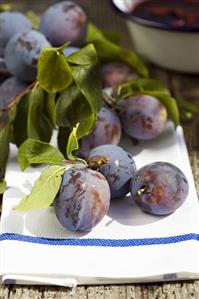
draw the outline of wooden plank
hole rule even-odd
[[[4,286],[0,288],[0,298],[9,299],[7,298],[18,299],[29,299],[27,298],[35,299],[39,299],[43,298],[50,299],[105,299],[164,299],[186,299],[199,298],[199,283],[197,280],[196,282],[172,283],[168,283],[132,285],[108,286],[76,287],[78,288],[75,291],[71,293],[71,291],[65,288],[60,287],[36,286],[28,287],[14,286],[10,288]]]

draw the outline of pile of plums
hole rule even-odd
[[[115,111],[105,103],[99,114],[95,127],[92,132],[81,140],[79,155],[87,160],[87,164],[77,164],[73,167],[65,171],[59,191],[54,202],[55,212],[61,224],[66,228],[73,231],[87,231],[92,229],[104,216],[107,212],[110,204],[110,199],[123,198],[130,192],[132,199],[146,212],[157,215],[166,215],[176,210],[184,201],[188,193],[188,182],[183,173],[176,167],[168,163],[158,162],[147,165],[138,170],[131,155],[117,145],[120,140],[123,131],[131,137],[141,140],[147,140],[157,137],[164,129],[167,119],[167,113],[165,108],[155,97],[145,95],[118,99]],[[87,16],[81,7],[71,1],[63,1],[50,6],[41,17],[39,31],[33,30],[31,22],[22,14],[18,12],[0,12],[0,69],[7,69],[11,76],[0,85],[0,109],[7,105],[9,101],[36,79],[38,59],[43,48],[53,46],[58,47],[69,41],[72,45],[64,50],[65,57],[79,50],[84,43],[87,29]],[[104,88],[116,86],[138,77],[137,73],[127,65],[117,61],[102,65],[101,71]]]
[[[121,200],[130,192],[131,197],[143,211],[155,215],[167,215],[173,212],[183,204],[188,194],[188,183],[186,177],[180,169],[170,163],[162,162],[155,162],[147,165],[137,170],[133,157],[123,149],[116,145],[107,144],[95,147],[89,154],[87,167],[83,164],[77,165],[65,171],[62,181],[60,189],[54,201],[54,207],[56,215],[61,224],[67,229],[73,231],[89,231],[106,215],[111,201],[117,198]]]
[[[133,138],[139,140],[150,140],[155,138],[160,135],[163,131],[167,122],[167,112],[164,106],[160,102],[160,101],[153,97],[148,95],[142,95],[140,96],[136,96],[130,97],[126,99],[120,99],[116,104],[117,106],[115,111],[106,105],[102,107],[97,119],[96,124],[92,132],[81,140],[80,156],[87,158],[90,152],[94,147],[99,146],[105,144],[118,144],[120,140],[122,130],[128,135]]]
[[[12,77],[3,82],[0,86],[0,108],[7,102],[9,102],[10,98],[15,96],[24,88],[36,79],[37,71],[37,63],[40,55],[43,48],[54,46],[61,46],[70,40],[72,47],[66,49],[65,55],[69,55],[76,50],[84,43],[87,29],[87,18],[86,14],[81,7],[71,1],[64,1],[50,6],[44,13],[41,18],[39,29],[38,31],[33,30],[31,21],[24,15],[18,12],[4,12],[0,13],[0,70],[6,69]]]
[[[167,215],[175,211],[178,207],[182,205],[186,198],[188,193],[188,183],[186,178],[182,171],[172,164],[161,162],[151,163],[137,170],[133,157],[123,149],[117,145],[122,137],[122,130],[131,137],[141,140],[149,140],[154,138],[161,134],[165,127],[167,120],[167,113],[165,108],[156,98],[146,95],[118,100],[115,111],[105,104],[101,109],[95,126],[92,132],[81,140],[81,144],[79,155],[87,160],[88,166],[80,165],[67,170],[63,176],[62,183],[59,191],[54,202],[54,207],[57,218],[64,227],[72,231],[89,231],[105,216],[108,210],[111,200],[118,198],[123,199],[130,191],[130,196],[140,207],[145,212],[155,215]],[[128,66],[120,62],[112,62],[102,66],[101,71],[104,88],[111,87],[128,82],[128,81],[138,77],[137,73]],[[66,56],[79,50],[77,47],[70,47],[65,50]]]
[[[80,155],[86,158],[88,157],[89,153],[94,147],[105,144],[118,144],[120,140],[122,131],[131,137],[138,140],[150,140],[155,138],[160,135],[163,131],[167,122],[167,113],[166,109],[159,100],[154,97],[147,95],[141,95],[137,96],[131,96],[125,99],[119,99],[114,105],[114,109],[109,106],[105,103],[100,112],[94,129],[88,136],[84,137],[81,141]],[[105,90],[111,90],[112,87],[128,82],[128,81],[138,77],[137,73],[128,66],[120,62],[112,62],[102,66],[101,70],[103,82],[103,86]]]
[[[6,68],[13,77],[6,79],[0,86],[0,108],[7,104],[11,98],[15,96],[28,86],[27,85],[36,79],[38,59],[43,48],[53,46],[60,46],[71,40],[71,47],[65,49],[63,53],[67,56],[77,51],[84,44],[87,28],[87,18],[86,14],[81,7],[71,1],[64,1],[50,6],[41,17],[39,31],[33,30],[31,22],[22,14],[18,12],[4,12],[0,13],[0,68]],[[127,99],[118,101],[116,109],[118,115],[108,107],[103,107],[99,114],[96,126],[91,134],[83,139],[82,142],[80,154],[86,157],[91,149],[99,145],[108,144],[117,144],[121,136],[121,128],[130,136],[137,139],[146,140],[154,138],[160,134],[163,130],[167,120],[166,108],[156,99],[146,95],[143,96],[131,97]],[[120,62],[112,62],[102,66],[101,71],[104,88],[111,87],[124,83],[139,76],[130,66]]]

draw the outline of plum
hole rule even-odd
[[[7,79],[0,85],[0,109],[4,108],[9,102],[9,101],[21,92],[25,90],[26,89],[28,85],[25,82],[21,81],[14,77],[11,77]]]
[[[91,149],[97,146],[105,144],[118,144],[120,140],[121,136],[121,124],[119,118],[116,113],[116,112],[105,106],[101,108],[96,124],[93,130],[89,135],[82,138],[81,142],[80,151],[80,155],[86,158],[88,155]]]
[[[129,66],[121,62],[114,62],[110,63],[103,65],[101,70],[102,74],[103,83],[103,87],[111,87],[128,82],[130,80],[138,77],[137,73]]]
[[[32,24],[26,17],[26,16],[21,13],[17,12],[4,12],[0,13],[0,56],[4,54],[4,51],[6,46],[8,42],[15,34],[32,28]]]
[[[90,152],[89,157],[88,163],[94,163],[99,164],[99,170],[106,178],[109,184],[110,189],[111,193],[111,198],[121,198],[125,196],[130,190],[130,182],[136,171],[136,166],[133,157],[127,152],[120,147],[116,145],[102,145],[95,148]],[[100,159],[103,159],[106,158],[106,163],[100,163]]]
[[[104,217],[108,210],[110,202],[110,190],[107,182],[104,176],[100,173],[91,169],[74,166],[68,170],[64,173],[60,189],[54,202],[54,209],[57,217],[62,226],[71,231],[89,231]]]
[[[70,41],[72,45],[76,45],[78,46],[82,45],[85,39],[87,28],[87,18],[85,13],[81,7],[71,1],[62,1],[51,6],[45,11],[41,18],[40,30],[47,38],[53,46],[60,46],[64,44],[69,41]]]
[[[135,175],[132,179],[131,186],[131,192],[133,200],[139,205],[142,210],[151,214],[156,215],[165,215],[169,214],[173,212],[182,205],[186,198],[188,194],[189,187],[188,182],[183,172],[178,168],[172,164],[164,162],[154,162],[143,167],[139,169]]]
[[[11,74],[15,75],[19,79],[25,81],[30,82],[36,79],[37,69],[37,63],[41,52],[43,48],[50,47],[50,43],[48,42],[43,34],[34,30],[30,30],[28,31],[22,32],[13,36],[8,43],[5,50],[5,59],[6,65]]]
[[[122,125],[122,127],[125,133],[134,138],[140,140],[149,140],[154,138],[161,134],[165,127],[167,120],[167,112],[164,106],[155,98],[151,96],[147,95],[141,95],[119,100],[117,104],[118,106],[119,115]]]

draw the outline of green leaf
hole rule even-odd
[[[78,131],[78,139],[88,134],[92,129],[95,122],[95,115],[92,110],[90,105],[83,95],[79,90],[76,85],[73,85],[61,93],[57,101],[56,108],[57,123],[60,127],[64,127],[64,129],[59,129],[63,132],[60,136],[58,135],[59,146],[63,154],[64,145],[61,144],[67,144],[67,140],[63,138],[67,138],[68,134],[72,129],[78,122],[80,123]],[[67,134],[63,131],[67,129]],[[65,149],[64,152],[65,154]]]
[[[123,85],[118,86],[115,90],[116,95],[117,99],[123,98],[127,98],[131,96],[144,95],[149,95],[154,97],[158,99],[165,107],[167,111],[169,119],[170,118],[174,123],[176,127],[179,123],[179,112],[178,107],[176,101],[170,94],[169,90],[160,83],[154,80],[148,79],[135,79]]]
[[[64,156],[66,157],[66,150],[69,136],[71,132],[71,129],[68,127],[59,127],[57,140],[59,149]]]
[[[131,96],[144,95],[149,95],[154,97],[158,99],[165,107],[167,111],[168,116],[173,122],[176,127],[179,123],[179,112],[178,107],[174,98],[168,95],[167,95],[163,92],[164,93],[157,91],[149,91],[145,90],[147,91],[141,91],[133,92],[132,91]]]
[[[8,117],[10,124],[13,123],[14,120],[16,116],[17,108],[17,103],[16,102],[12,104],[13,105],[9,107],[8,112]]]
[[[115,44],[106,38],[100,30],[93,25],[94,24],[89,23],[87,33],[86,42],[91,43],[93,43],[97,52],[98,56],[98,57],[102,62],[119,61],[123,62],[127,64],[137,71],[140,75],[144,77],[148,77],[148,71],[146,67],[141,60],[134,52],[121,47]]]
[[[72,85],[63,92],[61,94],[58,99],[56,107],[56,111],[57,123],[63,129],[60,129],[58,137],[58,141],[59,147],[63,154],[64,145],[67,141],[63,141],[61,136],[68,136],[68,129],[72,130],[73,127],[79,122],[79,126],[77,134],[77,140],[84,136],[90,133],[95,124],[97,117],[97,115],[101,108],[103,103],[102,98],[102,91],[101,80],[98,69],[98,65],[87,65],[85,66],[72,66],[72,72],[76,85],[74,84]],[[67,128],[65,133],[63,128]]]
[[[105,38],[104,37],[104,35],[102,31],[96,26],[92,23],[90,22],[88,25],[87,31],[86,42],[88,42],[92,40],[101,39]]]
[[[76,160],[76,156],[73,155],[73,152],[77,152],[79,148],[78,140],[77,135],[78,128],[79,126],[79,122],[73,129],[68,139],[67,148],[67,156],[69,160]]]
[[[199,112],[199,106],[197,106],[185,100],[181,99],[175,98],[178,106],[179,108],[191,113],[198,114]]]
[[[42,88],[48,92],[51,93],[55,93],[63,90],[67,88],[72,82],[72,76],[70,67],[67,62],[63,53],[59,48],[44,48],[40,56],[38,63],[38,67],[37,80]]]
[[[46,142],[50,141],[54,125],[51,120],[47,114],[52,114],[52,110],[53,108],[49,106],[49,101],[52,100],[44,91],[41,87],[37,87],[36,89],[29,94],[30,98],[30,102],[28,114],[28,120],[27,125],[28,137]],[[50,117],[55,117],[51,115],[50,115]],[[55,105],[53,102],[52,107],[53,103],[55,108]]]
[[[10,133],[10,123],[8,122],[2,127],[0,127],[0,144],[1,148],[0,159],[0,173],[3,173],[5,169],[8,158],[9,153],[9,149]]]
[[[13,122],[13,132],[14,138],[13,142],[19,147],[28,137],[44,141],[49,142],[52,134],[52,130],[55,126],[56,117],[55,110],[55,94],[49,94],[43,91],[41,88],[38,87],[33,91],[25,94],[20,100],[17,104],[17,109],[15,118]]]
[[[25,170],[28,166],[32,164],[45,163],[59,163],[64,160],[64,157],[60,151],[49,144],[36,140],[29,138],[20,146],[18,153],[18,162],[22,170]]]
[[[30,10],[26,12],[26,15],[28,19],[32,22],[33,26],[34,29],[38,29],[39,27],[40,22],[40,18],[39,15],[37,15],[34,11]]]
[[[0,194],[2,194],[6,191],[7,185],[5,180],[4,179],[0,181]]]
[[[72,54],[66,57],[66,60],[70,63],[77,65],[88,65],[93,64],[97,62],[97,53],[93,45],[94,44],[88,44],[88,45],[81,49],[79,51]]]
[[[120,85],[116,87],[117,96],[122,98],[129,97],[129,94],[130,96],[132,92],[147,91],[159,91],[165,94],[166,95],[170,95],[170,91],[163,85],[159,82],[155,80],[148,78],[140,78],[138,79],[134,79],[124,84]]]
[[[157,91],[150,91],[152,92],[148,92],[147,94],[152,96],[158,99],[165,107],[167,111],[168,116],[173,122],[176,128],[178,124],[179,126],[179,111],[175,98],[172,97],[161,92]]]
[[[54,127],[56,124],[56,110],[55,112],[56,106],[55,102],[56,94],[54,93],[46,93],[46,114]]]
[[[6,111],[2,112],[0,112],[0,130],[5,127],[5,126],[9,121],[8,112]]]
[[[62,180],[62,176],[66,170],[66,166],[52,165],[44,169],[39,178],[35,183],[32,190],[30,194],[26,196],[21,200],[19,204],[15,209],[16,210],[21,212],[25,212],[30,210],[37,209],[48,208],[53,202],[59,190]]]
[[[122,40],[122,36],[121,32],[115,31],[103,31],[103,35],[109,40],[115,44],[120,45]]]
[[[74,80],[78,87],[81,92],[84,96],[88,102],[94,114],[97,114],[100,110],[102,106],[103,102],[102,97],[102,84],[101,79],[100,72],[98,68],[98,65],[89,65],[85,66],[73,66],[72,69],[72,73]]]
[[[28,136],[27,131],[28,115],[30,100],[30,93],[27,93],[21,98],[17,105],[16,117],[15,118],[13,124],[13,132],[14,138],[13,142],[19,147],[27,138]]]

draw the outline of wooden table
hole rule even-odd
[[[102,286],[79,286],[72,295],[68,289],[62,287],[40,286],[0,286],[0,298],[22,298],[26,299],[31,298],[60,298],[99,299],[122,299],[127,298],[131,299],[150,298],[161,298],[178,299],[199,298],[199,281],[188,281],[184,282],[161,283],[147,284],[142,284]],[[151,72],[151,76],[159,80],[168,86],[172,92],[173,96],[181,97],[199,105],[199,76],[193,76],[183,75],[161,69],[154,66],[149,66]],[[108,3],[108,0],[78,0],[77,2],[86,10],[91,20],[100,27],[107,30],[113,30],[121,32],[123,36],[123,42],[127,47],[131,46],[128,33],[123,19],[113,13]],[[188,149],[197,190],[199,190],[199,117],[197,116],[191,120],[183,123]],[[36,0],[32,1],[28,0],[13,0],[16,9],[23,11],[31,9],[40,13],[51,3],[57,2],[53,0]],[[0,0],[0,4],[7,1]]]

